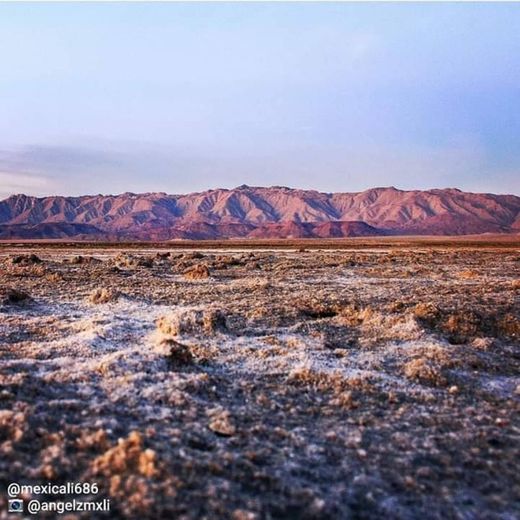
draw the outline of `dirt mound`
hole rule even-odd
[[[27,254],[25,255],[17,255],[9,258],[9,262],[13,265],[28,266],[37,264],[41,264],[43,262],[37,255],[33,254]]]
[[[112,302],[116,302],[120,298],[121,294],[120,292],[114,289],[110,288],[106,288],[97,288],[92,291],[87,298],[87,301],[92,304],[102,304]]]
[[[205,279],[210,277],[210,273],[209,269],[206,265],[202,264],[198,264],[185,270],[183,274],[186,279],[191,280]]]
[[[174,337],[186,335],[212,335],[218,332],[225,332],[227,329],[226,315],[220,310],[208,309],[187,309],[185,310],[178,310],[168,315],[160,317],[157,322],[157,327],[160,332],[165,335]]]
[[[154,263],[154,258],[150,256],[135,255],[127,253],[119,253],[112,261],[114,266],[120,269],[134,270],[140,267],[149,268],[153,267]]]
[[[159,344],[158,351],[168,359],[169,363],[175,367],[180,367],[190,365],[193,363],[194,359],[190,347],[174,340],[170,338],[163,338]]]

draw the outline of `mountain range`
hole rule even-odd
[[[319,238],[397,235],[460,235],[490,233],[520,233],[520,197],[513,195],[482,194],[463,192],[457,189],[440,189],[405,191],[390,187],[374,188],[355,193],[327,193],[283,187],[252,187],[243,185],[233,189],[217,189],[182,195],[155,193],[82,196],[78,197],[60,196],[36,197],[19,194],[0,201],[0,239],[54,239],[67,238],[81,240],[149,240],[251,238]]]

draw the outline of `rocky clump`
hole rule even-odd
[[[205,279],[210,277],[210,273],[209,269],[206,265],[202,264],[198,264],[185,270],[183,274],[186,279],[191,280]]]
[[[92,256],[75,255],[75,256],[65,260],[64,262],[73,265],[97,264],[98,264],[102,261]]]
[[[167,488],[171,496],[175,491],[174,487],[175,479],[170,478],[166,479],[160,479],[161,470],[156,451],[149,448],[145,448],[143,436],[139,431],[131,431],[126,438],[120,438],[115,446],[109,449],[101,455],[95,458],[87,475],[87,479],[108,483],[108,495],[114,503],[117,503],[123,518],[151,517],[150,511],[155,501],[155,493],[160,489]],[[156,512],[155,517],[161,516]]]
[[[446,381],[439,368],[430,360],[420,358],[411,360],[404,364],[403,369],[403,373],[407,378],[428,384],[431,384],[435,386],[445,385]]]
[[[149,449],[143,449],[143,440],[141,434],[136,431],[132,431],[127,438],[120,438],[116,445],[94,460],[92,467],[93,474],[113,475],[122,475],[130,471],[135,472],[145,477],[152,477],[156,472],[155,462],[156,458],[155,452]]]
[[[222,311],[213,309],[187,309],[183,310],[178,310],[168,315],[160,317],[157,321],[157,328],[163,335],[176,337],[184,335],[213,335],[218,332],[225,332],[227,329],[226,316]]]
[[[158,352],[166,357],[169,363],[175,367],[180,367],[190,365],[193,363],[194,359],[190,347],[170,338],[163,338],[158,345]]]
[[[9,258],[11,264],[13,265],[28,266],[42,263],[42,261],[37,255],[33,254],[27,254],[23,255],[17,255]]]
[[[121,295],[120,292],[111,288],[106,288],[97,288],[92,291],[87,298],[88,303],[95,304],[103,304],[117,301]]]
[[[210,419],[208,425],[209,429],[215,433],[220,436],[228,437],[233,436],[236,432],[236,428],[232,421],[229,411],[223,409],[219,407],[220,408],[211,409],[207,412]]]
[[[114,266],[120,269],[125,269],[132,270],[141,267],[149,268],[153,267],[154,261],[153,257],[145,256],[138,256],[126,253],[119,253],[113,260]]]

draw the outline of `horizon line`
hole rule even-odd
[[[263,186],[254,186],[242,184],[231,188],[210,188],[200,191],[193,191],[182,193],[170,193],[163,191],[150,191],[136,192],[128,191],[117,193],[87,193],[79,195],[70,195],[54,194],[38,196],[34,195],[29,195],[23,192],[13,193],[1,199],[3,201],[13,197],[24,197],[36,199],[43,199],[55,197],[66,198],[108,197],[120,197],[125,195],[134,196],[157,195],[163,195],[177,197],[187,196],[219,191],[233,191],[250,189],[253,190],[274,190],[272,189],[306,192],[315,192],[326,195],[341,194],[359,194],[371,191],[380,190],[391,190],[404,193],[419,192],[452,191],[463,193],[479,195],[511,196],[520,197],[520,195],[512,193],[476,192],[463,190],[457,187],[445,187],[441,188],[437,187],[424,189],[404,189],[398,188],[392,185],[388,186],[376,186],[358,191],[325,191],[315,188],[302,188],[279,185]]]

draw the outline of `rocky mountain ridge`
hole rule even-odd
[[[0,239],[27,238],[69,238],[98,240],[125,240],[215,239],[244,237],[259,238],[295,238],[397,235],[456,235],[490,233],[520,233],[520,197],[513,195],[500,195],[463,192],[457,189],[441,189],[404,191],[391,187],[374,188],[356,193],[330,193],[281,187],[251,187],[245,185],[232,189],[217,189],[182,195],[155,193],[81,196],[77,197],[60,196],[38,197],[15,195],[0,201]]]

